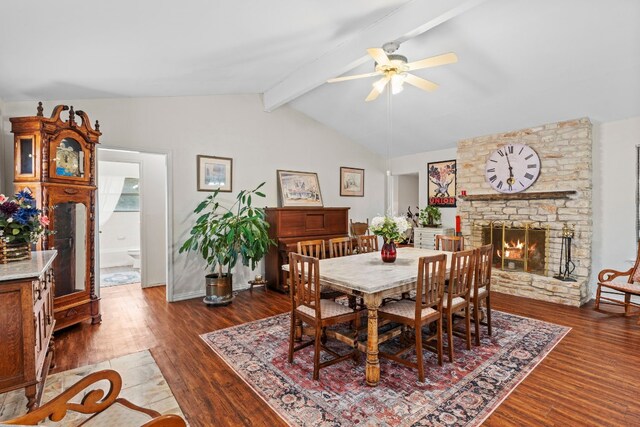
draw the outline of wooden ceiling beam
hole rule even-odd
[[[417,36],[485,2],[486,0],[415,0],[409,2],[363,30],[358,36],[317,57],[313,61],[293,70],[289,75],[262,94],[265,111],[270,112],[325,83],[327,79],[339,76],[371,59],[366,53],[366,47],[381,47],[385,42],[395,41],[400,43]]]

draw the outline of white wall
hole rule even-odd
[[[114,211],[104,224],[100,228],[99,232],[100,244],[100,268],[105,268],[121,266],[129,266],[133,265],[133,258],[127,254],[129,249],[140,249],[140,212],[126,212]],[[98,154],[98,183],[105,176],[113,176],[125,178],[139,178],[140,163],[106,161],[105,159],[112,151],[106,151],[100,150]],[[98,204],[102,204],[102,194],[98,193]]]
[[[391,159],[391,170],[393,175],[400,175],[417,172],[419,175],[419,204],[420,208],[424,208],[427,204],[427,163],[448,160],[456,159],[456,148],[424,152],[412,155],[398,157]],[[455,227],[456,208],[441,208],[442,216],[442,224],[446,227]],[[400,209],[406,209],[406,207],[399,206]]]
[[[412,212],[416,213],[416,207],[420,205],[419,196],[420,189],[419,184],[419,174],[396,175],[397,189],[395,193],[396,197],[395,206],[396,212],[400,215],[404,215],[407,211],[407,207],[411,206]]]
[[[171,208],[173,214],[171,251],[173,263],[174,300],[203,295],[206,266],[196,254],[178,254],[177,250],[187,236],[195,218],[192,212],[198,203],[210,193],[196,192],[196,155],[203,154],[233,158],[233,193],[222,197],[231,203],[238,190],[252,188],[265,181],[266,201],[257,200],[258,205],[277,206],[276,169],[285,169],[318,172],[325,206],[350,206],[350,216],[355,219],[367,218],[384,211],[384,162],[383,158],[308,117],[286,106],[271,113],[265,113],[259,95],[223,95],[196,97],[111,99],[47,102],[44,108],[47,115],[55,104],[64,103],[85,111],[93,121],[100,120],[102,146],[154,152],[170,153],[173,197]],[[365,168],[367,186],[363,198],[339,197],[339,166]],[[7,103],[7,117],[35,115],[36,102]],[[244,287],[251,273],[244,270],[234,276],[234,288]],[[4,143],[12,148],[10,129],[5,127]],[[12,167],[12,161],[5,160],[5,165]]]
[[[631,267],[636,255],[636,146],[640,144],[640,116],[623,120],[604,123],[594,127],[593,180],[593,200],[594,220],[592,289],[595,289],[598,272],[605,268],[611,268],[624,271]]]

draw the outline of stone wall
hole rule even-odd
[[[497,194],[485,180],[485,161],[492,152],[505,144],[516,143],[526,144],[537,152],[541,161],[541,171],[537,180],[526,192],[573,190],[577,193],[566,199],[514,200],[505,195],[504,199],[488,201],[472,201],[458,200],[457,212],[462,218],[462,233],[472,246],[478,246],[482,243],[479,225],[494,221],[505,221],[518,227],[528,223],[536,227],[549,227],[550,233],[549,239],[547,272],[544,276],[495,270],[492,289],[496,291],[577,306],[586,302],[590,298],[588,290],[591,268],[592,211],[592,127],[588,118],[555,123],[522,130],[463,140],[458,143],[457,159],[458,163],[457,189],[466,191],[467,195]],[[576,265],[573,276],[577,282],[565,282],[552,278],[558,272],[561,247],[561,229],[565,223],[576,226],[572,247],[572,258]]]

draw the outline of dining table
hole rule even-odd
[[[373,252],[335,258],[323,259],[319,261],[319,274],[320,284],[350,295],[362,298],[367,311],[367,338],[365,350],[366,354],[366,384],[370,386],[377,386],[380,380],[380,365],[378,351],[379,341],[378,326],[378,309],[385,298],[398,296],[416,289],[419,258],[443,253],[447,255],[447,276],[451,267],[452,252],[408,247],[399,247],[397,251],[397,257],[394,263],[387,263],[382,261],[380,252]],[[289,265],[283,265],[283,270],[289,271]]]

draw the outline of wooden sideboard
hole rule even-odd
[[[28,401],[27,408],[31,410],[39,405],[45,379],[54,356],[53,345],[53,333],[56,322],[53,307],[54,283],[52,267],[53,261],[57,254],[55,250],[32,252],[32,259],[0,265],[0,393],[23,388]]]
[[[265,275],[270,288],[283,292],[288,292],[289,288],[287,284],[281,266],[288,263],[288,253],[297,250],[297,242],[307,240],[322,239],[326,241],[332,238],[348,236],[348,207],[312,208],[286,207],[288,208],[265,208],[266,218],[270,226],[269,233],[271,238],[276,242],[277,246],[272,246],[265,258]]]

